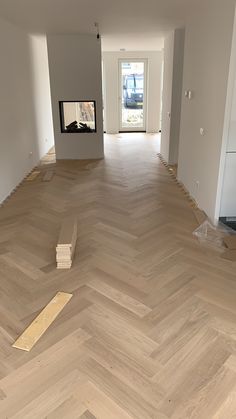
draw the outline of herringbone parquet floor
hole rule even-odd
[[[53,166],[55,174],[51,182],[42,182],[41,177],[31,182],[24,182],[0,211],[0,418],[17,419],[151,419],[236,419],[236,264],[221,259],[218,251],[201,246],[191,235],[197,225],[189,203],[157,157],[158,143],[156,136],[124,134],[106,138],[106,159],[102,161],[61,161],[53,164],[50,154],[44,161],[41,172]],[[72,292],[74,296],[30,353],[15,349],[10,346],[58,291]],[[73,268],[68,271],[56,271],[55,248],[62,219],[68,214],[77,214],[79,236]]]

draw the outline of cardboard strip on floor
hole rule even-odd
[[[47,305],[35,319],[15,342],[12,346],[15,348],[20,349],[26,351],[30,351],[36,343],[49,327],[72,297],[72,294],[62,292],[58,292],[55,296]]]

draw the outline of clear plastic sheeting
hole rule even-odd
[[[225,247],[223,240],[226,235],[235,234],[236,234],[236,231],[235,231],[221,223],[220,223],[216,226],[212,225],[208,220],[205,220],[193,233],[193,235],[196,236],[201,243],[214,247],[222,248],[226,248]]]

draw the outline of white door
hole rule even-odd
[[[147,64],[145,60],[119,60],[119,118],[120,116],[119,130],[124,132],[129,131],[146,131],[146,80]]]

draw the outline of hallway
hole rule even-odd
[[[56,171],[51,182],[43,182],[41,173],[32,183],[25,181],[0,210],[0,417],[10,419],[185,419],[231,419],[235,417],[236,404],[236,265],[222,259],[217,251],[200,245],[192,235],[197,225],[190,204],[157,156],[159,149],[159,135],[122,134],[115,136],[105,136],[105,160],[89,161],[60,161],[39,166],[42,172],[52,167]],[[72,299],[32,350],[28,353],[10,347],[16,339],[58,291],[73,293]],[[69,271],[56,270],[55,249],[62,219],[71,214],[78,215],[78,240],[73,266]]]

